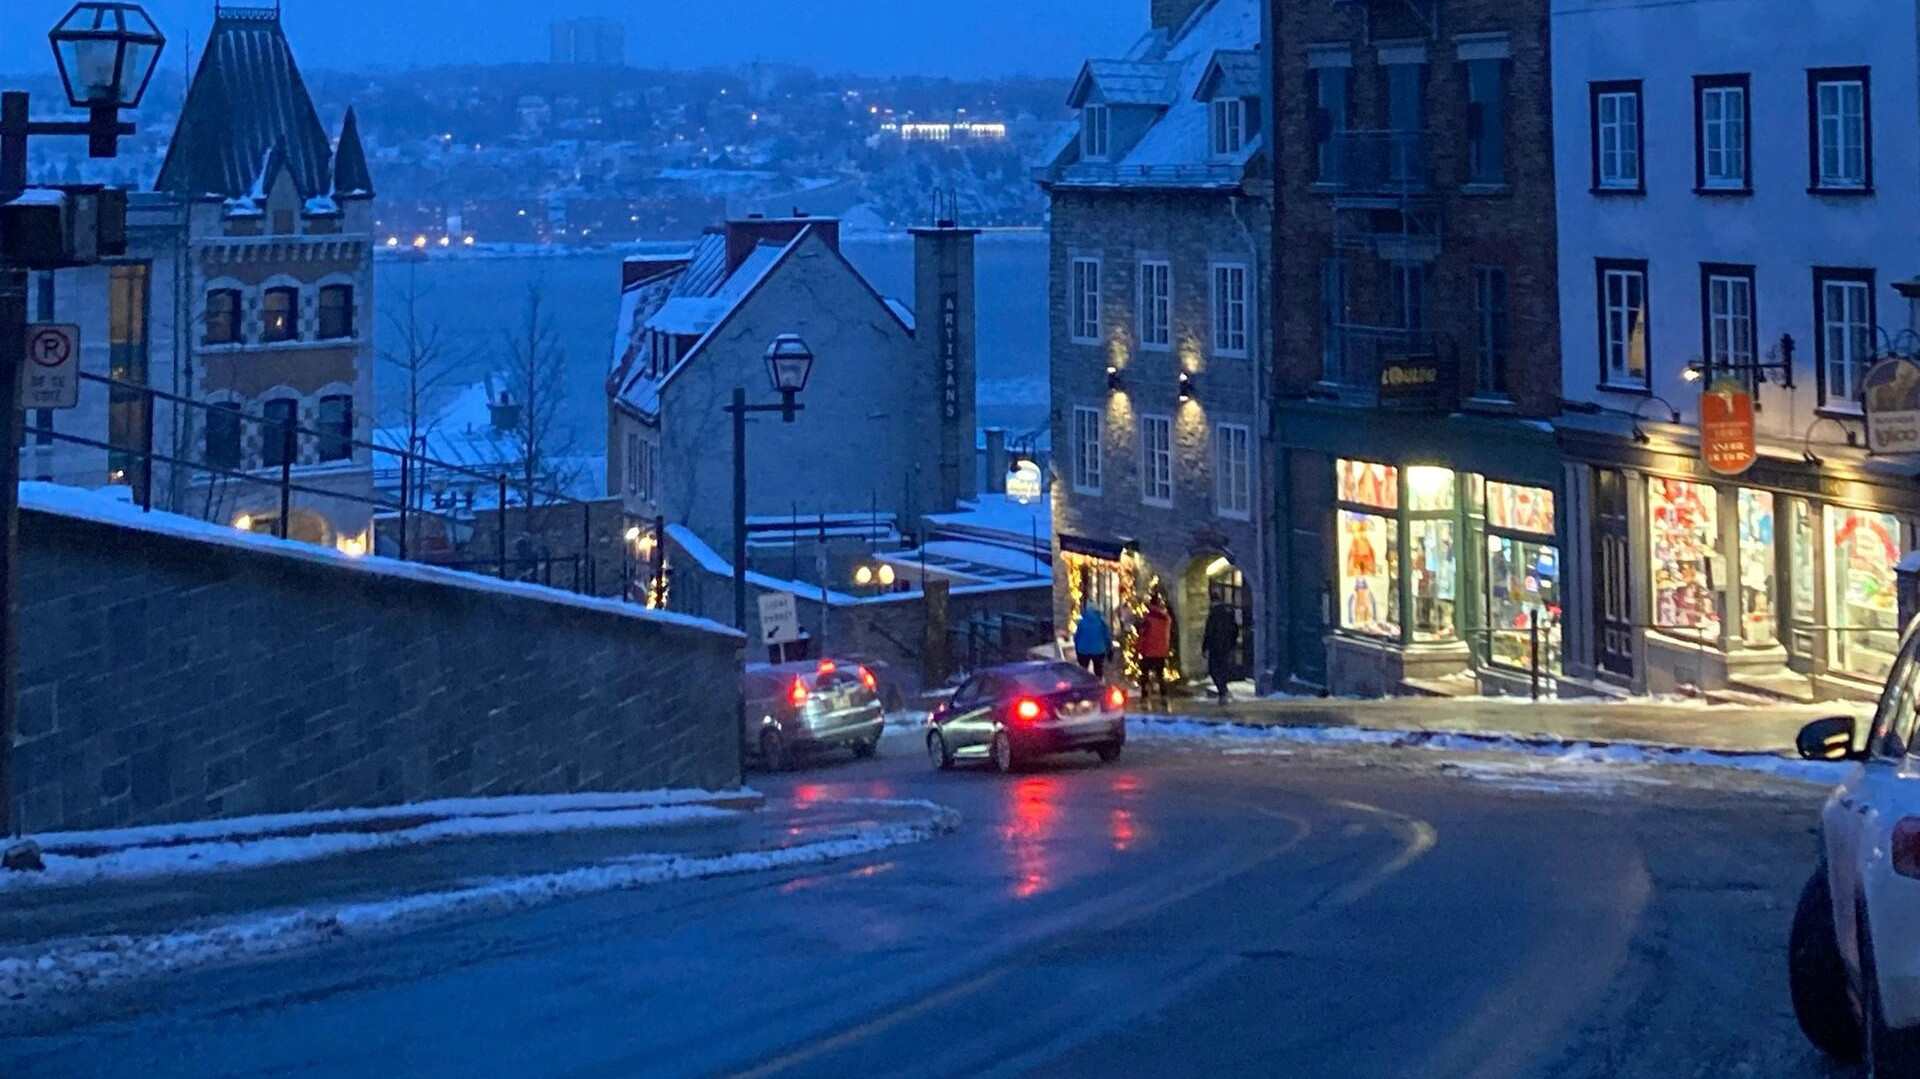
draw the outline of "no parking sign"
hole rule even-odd
[[[78,405],[79,326],[69,324],[33,324],[28,327],[27,363],[22,372],[22,407],[30,409],[71,409]]]

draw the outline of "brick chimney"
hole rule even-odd
[[[1195,12],[1211,0],[1150,0],[1150,20],[1152,28],[1166,30],[1170,36],[1176,33]]]
[[[974,497],[977,491],[976,464],[975,240],[978,230],[957,226],[951,204],[931,227],[913,227],[915,268],[915,337],[922,355],[923,392],[918,395],[924,409],[922,429],[934,435],[937,494],[929,511],[950,513],[959,501]]]
[[[839,250],[839,219],[802,215],[770,218],[759,214],[749,214],[745,218],[729,220],[726,225],[726,249],[728,272],[732,273],[762,242],[782,244],[789,243],[803,230],[811,226],[835,252]]]

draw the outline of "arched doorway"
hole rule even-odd
[[[1204,682],[1207,677],[1206,662],[1201,649],[1206,620],[1214,604],[1223,603],[1233,610],[1240,630],[1238,644],[1231,657],[1229,671],[1232,681],[1249,680],[1253,673],[1253,624],[1252,591],[1244,574],[1228,555],[1216,552],[1196,555],[1188,564],[1182,576],[1180,603],[1181,645],[1184,662],[1181,670],[1191,679]]]

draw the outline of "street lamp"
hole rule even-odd
[[[96,263],[101,255],[121,255],[125,249],[125,192],[83,189],[49,192],[50,198],[26,198],[29,137],[45,135],[86,136],[92,158],[113,158],[120,137],[135,130],[119,120],[119,110],[139,104],[166,41],[142,9],[131,3],[78,3],[48,36],[69,103],[90,113],[86,121],[29,121],[29,94],[21,91],[0,92],[0,437],[0,610],[0,836],[20,831],[15,801],[13,746],[18,725],[18,512],[20,385],[27,347],[26,289],[28,272]]]
[[[885,562],[880,562],[876,565],[861,565],[856,568],[854,578],[856,584],[863,587],[876,586],[878,590],[890,589],[896,582],[897,576],[893,566]]]
[[[726,410],[733,419],[734,499],[733,581],[734,587],[734,626],[744,632],[746,625],[746,515],[747,493],[746,470],[746,419],[749,413],[780,413],[783,422],[792,423],[803,407],[796,402],[797,394],[806,387],[815,359],[814,354],[798,334],[784,333],[777,336],[766,351],[766,363],[772,388],[782,396],[779,404],[748,405],[745,387],[736,387]]]

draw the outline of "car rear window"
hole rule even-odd
[[[1043,667],[1023,669],[1011,673],[1011,681],[1021,692],[1050,693],[1069,689],[1094,687],[1099,684],[1098,680],[1082,668],[1064,663],[1054,663]]]

